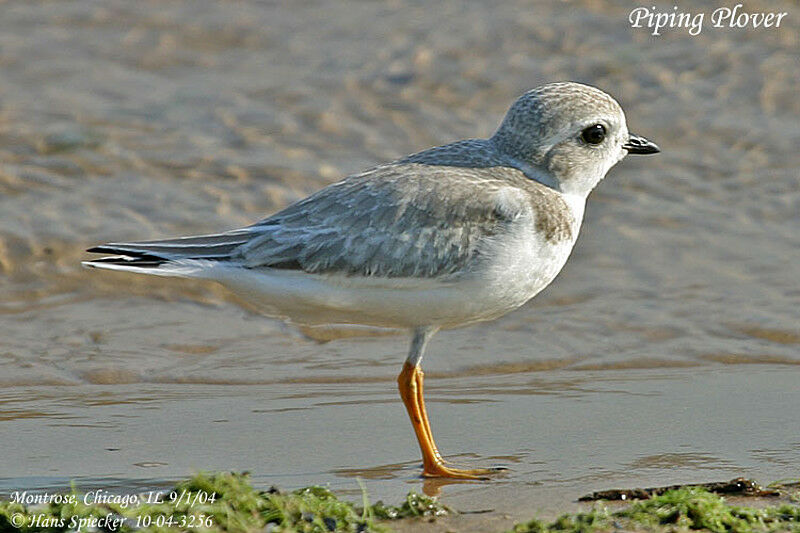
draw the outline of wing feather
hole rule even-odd
[[[103,244],[88,251],[119,255],[94,261],[131,266],[156,267],[166,262],[193,260],[227,261],[249,268],[277,268],[302,270],[311,273],[387,277],[416,277],[439,278],[467,272],[481,260],[481,247],[498,234],[509,230],[519,216],[531,213],[531,203],[513,182],[530,182],[517,170],[505,167],[467,168],[402,162],[379,167],[336,183],[251,226],[224,233],[153,241]]]
[[[326,188],[279,213],[250,227],[260,233],[236,250],[237,259],[250,268],[270,267],[289,262],[308,272],[387,277],[443,277],[468,270],[470,262],[479,261],[481,244],[499,232],[507,231],[510,223],[530,206],[518,190],[516,208],[508,210],[509,183],[496,178],[498,169],[473,169],[411,164],[397,164],[378,168],[361,175],[353,176]],[[499,197],[503,198],[504,209],[497,208]]]

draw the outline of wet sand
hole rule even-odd
[[[627,24],[628,8],[586,1],[537,5],[445,2],[435,11],[421,4],[340,2],[291,4],[179,2],[158,5],[123,2],[4,2],[0,26],[0,336],[0,492],[77,485],[125,490],[167,483],[198,470],[249,470],[257,483],[291,488],[324,482],[346,496],[361,497],[355,477],[363,478],[372,499],[397,500],[408,491],[437,488],[418,479],[418,450],[393,382],[408,348],[405,336],[343,339],[320,345],[278,321],[257,316],[220,288],[206,284],[81,270],[82,249],[100,242],[218,231],[250,223],[350,173],[435,144],[493,133],[510,102],[526,88],[566,78],[599,86],[622,102],[631,129],[660,143],[661,155],[620,163],[590,197],[582,233],[569,263],[553,285],[526,306],[498,321],[437,334],[425,359],[427,393],[437,441],[445,454],[471,464],[502,464],[510,473],[495,482],[440,486],[443,501],[460,510],[495,509],[479,520],[530,519],[530,512],[577,508],[576,498],[594,490],[730,479],[741,474],[765,482],[797,476],[800,378],[800,271],[800,123],[797,8],[793,3],[748,3],[749,10],[789,11],[786,25],[776,30],[706,30],[695,38],[675,29],[656,38]]]

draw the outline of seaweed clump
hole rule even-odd
[[[702,530],[716,533],[729,532],[745,533],[789,531],[800,532],[800,507],[790,504],[757,508],[729,505],[723,498],[704,489],[695,487],[671,490],[647,500],[636,502],[627,508],[612,512],[600,504],[587,512],[563,515],[550,524],[535,519],[523,524],[517,524],[511,531],[515,533],[580,532],[627,530],[632,531],[679,531]]]
[[[193,531],[242,533],[267,531],[272,533],[387,532],[390,528],[379,522],[393,519],[440,516],[450,511],[432,499],[411,492],[400,507],[387,506],[380,502],[370,506],[364,491],[362,507],[340,500],[328,489],[314,485],[286,493],[274,488],[264,491],[253,489],[246,474],[218,473],[214,474],[199,474],[178,484],[171,491],[161,491],[157,498],[143,496],[130,499],[111,498],[101,503],[90,502],[73,487],[72,491],[47,504],[28,506],[10,501],[0,501],[0,533],[54,533],[81,531],[112,531],[116,533]]]

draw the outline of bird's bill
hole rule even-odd
[[[629,139],[622,147],[627,150],[629,154],[635,154],[639,155],[652,154],[660,152],[660,148],[653,142],[641,136],[631,133],[629,135]]]

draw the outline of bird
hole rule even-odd
[[[411,334],[410,349],[396,382],[422,454],[422,476],[471,480],[488,478],[497,468],[459,468],[446,461],[436,446],[424,403],[422,360],[428,342],[437,331],[494,319],[522,306],[552,282],[569,257],[581,228],[587,196],[613,166],[629,154],[653,154],[661,151],[654,142],[628,131],[624,111],[614,98],[596,87],[574,82],[554,82],[525,91],[511,106],[492,137],[462,140],[430,148],[348,176],[251,225],[222,233],[136,242],[110,242],[86,251],[112,255],[83,262],[86,267],[171,277],[198,278],[218,282],[265,313],[298,325],[354,325],[408,330]]]

